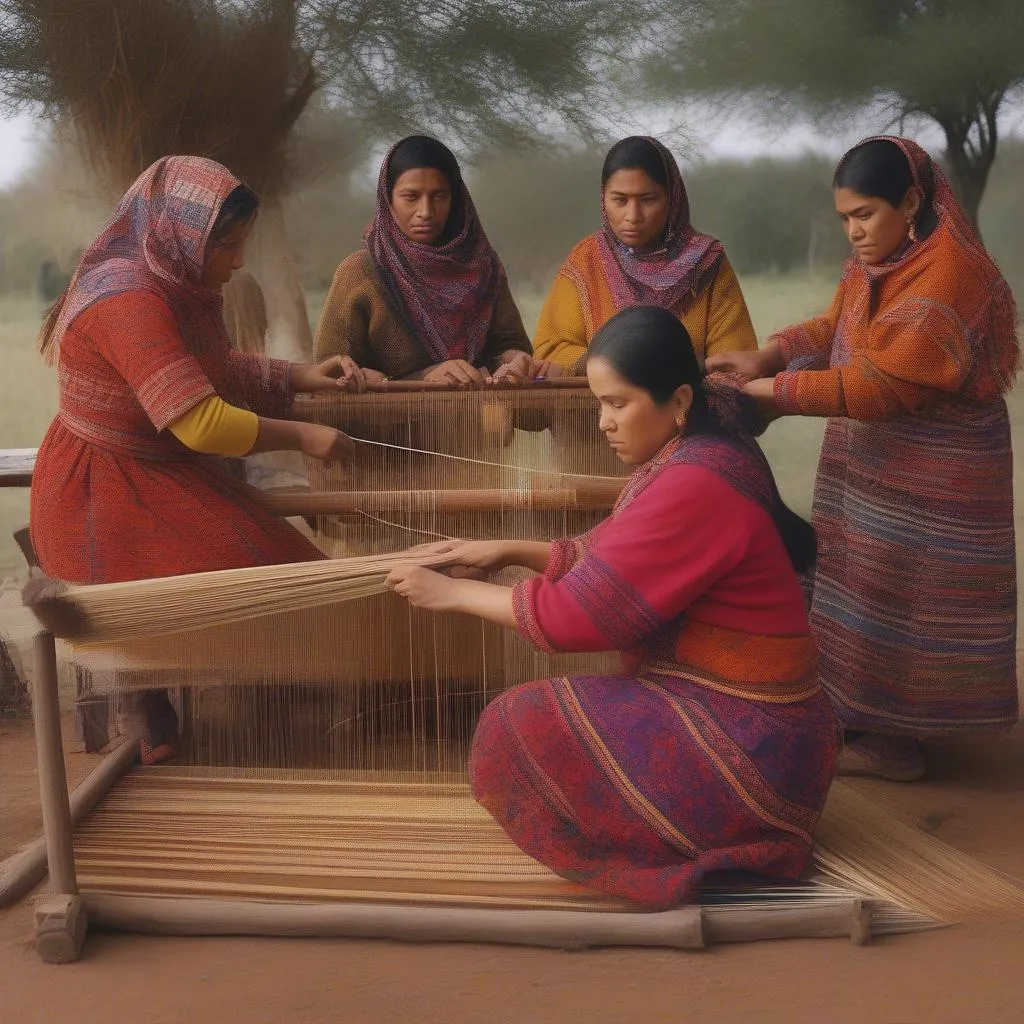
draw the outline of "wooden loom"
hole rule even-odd
[[[485,700],[508,684],[577,669],[600,670],[601,658],[567,659],[561,666],[498,629],[417,612],[366,582],[355,588],[349,568],[367,563],[357,555],[352,561],[207,574],[198,577],[29,594],[44,624],[74,641],[75,656],[100,690],[116,692],[187,683],[196,696],[185,717],[192,733],[188,766],[134,770],[85,818],[80,798],[74,838],[60,743],[53,632],[36,637],[36,723],[48,858],[58,898],[37,908],[37,933],[43,957],[59,961],[77,956],[87,916],[98,925],[176,933],[298,934],[514,942],[564,946],[623,944],[679,946],[771,937],[845,935],[862,942],[870,933],[911,930],[963,916],[951,901],[955,873],[982,869],[836,786],[821,832],[818,864],[832,875],[806,885],[707,892],[700,905],[660,914],[639,913],[559,879],[519,852],[469,796],[464,781],[465,750],[475,717]],[[313,494],[273,495],[278,511],[333,515],[315,520],[317,535],[340,552],[396,551],[430,535],[543,537],[578,532],[605,513],[620,486],[605,451],[589,441],[558,442],[595,435],[591,399],[573,386],[540,392],[407,392],[310,402],[304,414],[396,448],[372,447],[347,476],[311,472]],[[933,865],[931,884],[910,894],[852,864],[847,850],[856,847],[862,865],[917,860]],[[1019,892],[981,871],[1000,908],[1013,904]],[[231,708],[219,732],[204,698],[211,693]],[[423,451],[459,454],[437,472]],[[239,736],[232,717],[259,727]],[[130,594],[134,617],[117,616]],[[882,847],[865,838],[882,828]],[[268,615],[267,596],[280,598]]]

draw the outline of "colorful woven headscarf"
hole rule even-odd
[[[704,292],[714,279],[725,251],[718,239],[695,231],[691,224],[688,198],[677,162],[669,150],[655,138],[643,137],[664,167],[668,188],[669,207],[665,233],[657,250],[641,253],[635,252],[621,242],[609,225],[604,202],[605,186],[601,187],[601,216],[603,229],[599,237],[599,249],[604,272],[618,310],[637,305],[653,305],[672,310],[689,295],[691,301]]]
[[[485,235],[454,155],[438,141],[424,136],[410,136],[393,147],[382,164],[377,190],[375,217],[363,235],[370,258],[396,310],[404,317],[410,330],[436,362],[459,357],[473,363],[484,346],[505,272],[499,259]],[[392,161],[403,147],[417,155],[410,160],[402,159],[402,170],[426,166],[441,170],[449,180],[452,193],[452,210],[445,233],[437,245],[426,245],[407,238],[398,225],[391,211],[391,193],[394,179],[390,171]]]
[[[944,222],[959,239],[977,269],[990,283],[987,309],[975,311],[977,316],[964,316],[965,322],[977,323],[981,328],[972,340],[972,348],[981,373],[975,376],[990,379],[1001,394],[1012,386],[1019,368],[1020,354],[1017,336],[1017,310],[1012,292],[963,210],[941,167],[916,142],[900,137],[882,135],[864,139],[858,146],[874,141],[887,141],[899,147],[909,163],[914,185],[921,191],[924,201],[918,222],[926,219],[929,209],[940,224]],[[911,240],[892,259],[871,267],[853,256],[847,263],[844,274],[863,273],[872,281],[880,280],[906,261],[918,255],[929,240],[918,228],[918,238]]]
[[[202,157],[171,156],[160,159],[143,172],[122,198],[108,223],[82,256],[60,306],[53,329],[43,338],[43,354],[53,356],[63,335],[79,315],[99,300],[130,291],[152,291],[164,299],[182,322],[182,313],[200,311],[207,315],[189,318],[190,335],[216,334],[218,341],[223,327],[220,294],[201,285],[209,235],[226,198],[240,183],[224,166]],[[198,336],[191,339],[201,349],[204,339]]]

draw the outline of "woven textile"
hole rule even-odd
[[[380,371],[394,380],[408,377],[431,366],[436,360],[414,333],[404,317],[395,308],[366,251],[349,255],[336,270],[316,331],[315,342],[316,359],[321,360],[334,355],[348,355],[359,365]],[[485,341],[474,362],[475,366],[495,370],[503,352],[511,350],[531,351],[531,347],[507,281],[503,278],[488,327]]]
[[[226,170],[207,160],[173,157],[155,163],[128,191],[107,227],[85,253],[65,299],[57,331],[59,410],[38,453],[31,496],[31,534],[43,570],[74,583],[97,583],[318,558],[320,553],[296,531],[250,502],[245,489],[214,460],[192,454],[165,428],[211,394],[265,416],[283,415],[292,401],[288,363],[231,351],[224,326],[219,295],[200,285],[206,241],[223,200],[238,183]]]
[[[544,680],[513,688],[487,706],[475,735],[470,764],[473,793],[522,849],[567,879],[655,908],[684,901],[709,871],[738,870],[795,878],[810,864],[812,837],[834,769],[838,740],[835,718],[816,680],[814,653],[800,587],[766,506],[773,490],[753,456],[721,439],[701,438],[699,444],[676,441],[635,474],[610,518],[585,536],[554,542],[546,576],[516,586],[513,598],[519,630],[547,650],[622,650],[623,675]]]
[[[664,166],[668,187],[669,208],[664,235],[657,250],[640,253],[620,242],[609,224],[604,202],[605,185],[601,190],[601,209],[602,229],[596,238],[601,261],[618,310],[635,305],[654,305],[671,310],[687,297],[691,300],[700,294],[714,278],[724,253],[721,243],[711,236],[697,232],[691,225],[688,196],[675,158],[657,139],[647,138],[647,142],[656,150]]]
[[[829,417],[813,501],[819,540],[811,619],[818,640],[822,679],[843,723],[849,728],[919,737],[1006,727],[1017,721],[1016,657],[1016,580],[1010,430],[1003,394],[1013,381],[1018,359],[1014,304],[1008,286],[971,230],[939,168],[914,143],[893,139],[904,150],[934,214],[935,227],[881,266],[868,267],[853,258],[848,262],[829,313],[776,335],[789,370],[775,377],[775,398],[784,412]]]
[[[377,188],[375,215],[364,236],[366,247],[393,306],[436,363],[456,357],[475,363],[485,344],[496,303],[506,277],[503,266],[486,237],[463,179],[450,182],[455,233],[435,246],[417,242],[403,234],[392,213],[388,168],[391,157],[401,142],[390,150],[382,165]]]

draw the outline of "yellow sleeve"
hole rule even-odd
[[[559,273],[556,277],[539,315],[534,340],[534,356],[538,359],[549,359],[570,371],[587,351],[586,330],[582,307],[575,287],[572,282]]]
[[[193,451],[205,454],[238,457],[248,454],[255,444],[259,429],[259,419],[254,413],[226,403],[218,395],[210,395],[168,426],[176,438]]]
[[[737,277],[727,258],[723,257],[720,267],[711,288],[708,331],[705,347],[705,357],[726,352],[745,351],[756,351],[758,346],[755,331]]]

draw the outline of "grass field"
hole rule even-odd
[[[4,370],[0,379],[0,448],[34,447],[38,445],[56,408],[55,372],[43,364],[33,345],[41,311],[39,303],[32,298],[0,298],[0,356]],[[814,476],[823,427],[822,421],[793,418],[774,423],[762,442],[776,473],[782,494],[795,510],[806,514],[809,509]],[[742,283],[758,335],[763,338],[776,329],[828,308],[835,281],[802,277],[750,277]],[[0,577],[23,564],[11,535],[14,529],[28,521],[28,491],[0,488]],[[1024,392],[1020,388],[1009,397],[1016,452],[1024,452]],[[532,331],[542,299],[540,295],[520,295],[520,304],[527,329]],[[1017,493],[1024,483],[1024,457],[1017,456]],[[323,296],[313,294],[310,298],[311,315],[317,316]],[[1018,512],[1018,538],[1024,537],[1024,525]]]

